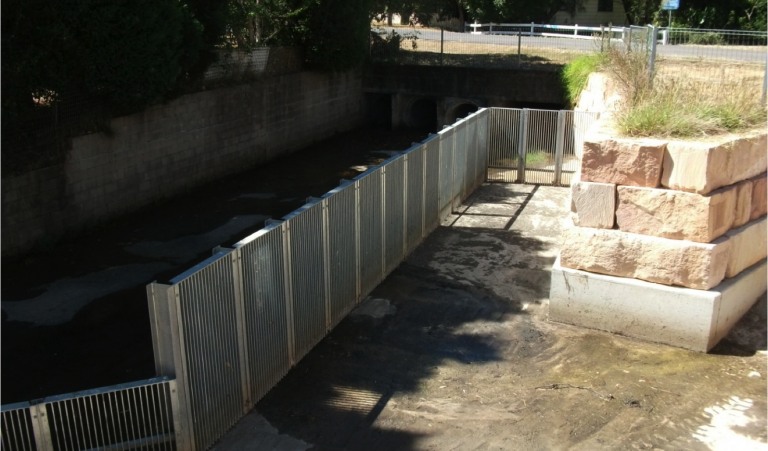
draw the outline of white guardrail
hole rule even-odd
[[[532,22],[527,24],[519,23],[487,23],[483,24],[475,23],[471,24],[465,23],[465,30],[472,28],[471,34],[499,34],[516,35],[519,33],[525,36],[535,36],[554,37],[578,39],[595,39],[600,37],[595,34],[606,32],[613,32],[612,39],[623,39],[627,29],[623,27],[589,27],[576,25],[562,25],[536,24]]]
[[[558,38],[583,39],[599,39],[603,32],[611,32],[611,39],[625,40],[630,28],[624,27],[611,27],[606,26],[596,27],[585,27],[578,24],[570,25],[560,25],[540,24],[532,23],[464,23],[464,30],[467,31],[471,28],[470,34],[491,34],[533,36],[538,36]],[[669,37],[670,30],[666,28],[658,28],[658,44],[667,45],[671,43]],[[673,29],[673,31],[682,33],[687,32],[709,32],[716,31],[721,32],[725,30]]]

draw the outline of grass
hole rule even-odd
[[[526,154],[526,166],[532,167],[536,165],[540,165],[549,164],[551,159],[549,153],[542,151],[529,150]]]
[[[757,93],[741,84],[729,83],[713,91],[711,84],[703,82],[687,81],[680,79],[656,80],[652,88],[638,96],[634,105],[627,105],[621,108],[616,117],[616,123],[620,132],[628,136],[685,138],[706,136],[748,129],[766,122],[766,109],[760,104]]]
[[[677,76],[669,76],[673,71],[666,70],[667,75],[650,77],[647,57],[642,53],[628,53],[616,48],[609,48],[606,52],[605,67],[620,88],[623,100],[615,114],[615,120],[618,131],[624,135],[634,137],[693,138],[741,131],[765,124],[767,116],[765,107],[760,100],[761,89],[749,73],[740,79],[722,74],[711,79],[697,79],[681,73]]]
[[[604,54],[600,53],[589,54],[581,55],[565,66],[561,74],[561,77],[564,85],[566,98],[570,105],[575,106],[581,93],[586,86],[589,75],[597,70],[604,63],[605,59]]]
[[[465,67],[513,68],[524,66],[551,67],[554,71],[561,65],[572,61],[582,54],[578,51],[554,48],[530,46],[522,45],[519,57],[517,45],[506,45],[471,43],[452,41],[444,41],[442,51],[444,55],[440,56],[441,48],[440,41],[415,39],[415,49],[411,42],[403,42],[398,52],[386,55],[373,52],[374,59],[403,64],[430,65],[458,66]]]

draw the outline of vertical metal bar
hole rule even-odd
[[[171,410],[174,430],[176,441],[176,446],[178,451],[190,451],[194,448],[192,442],[188,439],[189,435],[184,428],[186,427],[184,418],[187,414],[182,409],[180,398],[181,393],[177,385],[177,380],[169,381],[169,388],[171,400]]]
[[[161,416],[161,420],[163,423],[163,431],[168,431],[169,433],[172,425],[174,426],[174,438],[178,439],[179,435],[178,431],[175,429],[174,402],[178,408],[178,403],[175,395],[176,393],[176,380],[172,380],[165,383],[166,387],[162,387],[163,407],[160,412]],[[171,406],[171,415],[168,414],[168,409],[169,403]],[[175,441],[177,449],[181,450],[176,439]],[[166,448],[173,448],[167,444]]]
[[[328,200],[324,198],[321,202],[321,235],[322,239],[323,265],[324,291],[326,319],[326,332],[331,330],[333,323],[331,309],[331,290],[330,273],[331,263],[330,252],[329,222],[328,213]]]
[[[657,30],[656,26],[650,26],[651,39],[650,40],[649,70],[649,81],[653,82],[654,75],[655,69],[654,71],[655,64],[657,45]]]
[[[563,159],[563,155],[565,131],[565,122],[566,111],[560,109],[557,116],[556,140],[555,149],[555,163],[553,184],[558,187],[561,183]]]
[[[402,233],[403,238],[402,243],[402,253],[399,257],[400,262],[407,253],[407,248],[408,244],[407,242],[408,220],[408,178],[409,155],[404,156],[403,172],[403,205],[402,216],[403,220],[402,222],[403,226]]]
[[[356,293],[355,298],[357,304],[361,301],[362,293],[362,287],[361,254],[361,226],[360,203],[360,181],[354,181],[354,210],[355,232],[355,265]]]
[[[138,403],[135,404],[135,408],[137,408],[138,412],[137,416],[137,420],[140,421],[139,428],[140,434],[136,439],[142,439],[146,438],[152,435],[147,433],[147,427],[144,414],[144,400],[143,393],[145,387],[136,387],[130,391],[138,394]],[[134,395],[134,399],[137,397]]]
[[[387,274],[387,243],[386,210],[387,197],[386,194],[386,166],[382,166],[381,171],[381,195],[382,203],[381,207],[382,239],[382,252],[381,256],[382,260],[382,274],[381,279],[383,280]]]
[[[95,430],[97,428],[98,433],[97,438],[97,447],[102,446],[106,446],[107,444],[104,438],[105,428],[102,422],[102,409],[98,402],[104,397],[100,396],[89,397],[90,406],[91,410],[98,418],[94,425]],[[94,398],[96,401],[96,409],[93,408],[93,403]]]
[[[32,426],[34,438],[36,443],[37,451],[49,451],[53,450],[50,428],[46,408],[47,404],[42,403],[40,404],[29,406],[32,422],[31,426]],[[56,427],[54,422],[54,431]]]
[[[174,337],[174,365],[176,370],[177,396],[179,407],[179,426],[177,430],[182,432],[181,444],[177,444],[179,450],[195,451],[195,432],[193,428],[189,381],[184,335],[183,317],[181,310],[181,301],[178,285],[172,285],[168,293],[170,310],[169,315],[171,319],[171,330]]]
[[[246,336],[245,302],[243,294],[243,281],[242,254],[240,250],[236,249],[230,253],[233,277],[233,281],[236,329],[237,333],[238,357],[240,361],[240,369],[242,401],[242,410],[244,415],[253,407],[253,403],[251,399],[250,376],[250,366],[248,348],[248,344]]]
[[[764,76],[764,80],[762,89],[761,102],[764,105],[766,105],[766,100],[768,89],[768,63],[767,61]]]
[[[296,362],[295,353],[295,329],[293,309],[293,284],[291,254],[291,248],[290,225],[288,221],[284,221],[281,225],[283,237],[283,247],[285,284],[286,312],[290,367],[294,366]]]
[[[116,443],[120,441],[118,437],[118,432],[116,428],[117,408],[116,402],[113,408],[112,398],[113,394],[108,392],[105,397],[106,397],[107,402],[104,404],[108,404],[109,415],[107,419],[110,423],[109,426],[111,429],[110,444]],[[109,429],[106,431],[109,432]]]
[[[443,65],[444,45],[444,30],[441,26],[440,33],[440,63],[441,67]]]
[[[427,159],[428,147],[424,145],[421,152],[422,156],[422,184],[421,207],[421,231],[419,243],[423,240],[426,235],[425,217],[426,213],[426,207],[427,185],[426,178],[427,180]]]
[[[525,173],[527,146],[527,132],[529,109],[525,108],[520,111],[520,118],[519,122],[520,126],[519,133],[518,156],[518,166],[517,183],[525,184]]]
[[[603,53],[604,51],[604,44],[605,34],[605,30],[603,25],[601,25],[600,28],[600,53]]]

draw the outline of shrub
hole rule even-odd
[[[597,70],[601,66],[605,59],[604,54],[600,53],[579,56],[570,63],[566,65],[561,73],[561,78],[564,88],[567,102],[572,106],[576,104],[581,93],[586,86],[589,75]]]
[[[703,33],[694,32],[689,35],[687,43],[691,44],[706,45],[725,45],[726,43],[722,36],[720,34],[713,32],[701,32]]]

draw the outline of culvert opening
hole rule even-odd
[[[454,124],[457,120],[462,119],[475,112],[479,109],[476,105],[469,103],[465,103],[456,106],[448,111],[446,114],[446,124]]]
[[[392,122],[392,95],[378,95],[372,99],[368,113],[369,123],[372,127],[382,129],[391,130]]]
[[[422,129],[432,133],[436,132],[437,126],[437,104],[432,100],[424,98],[414,102],[409,109],[406,123],[408,127],[416,129]]]

